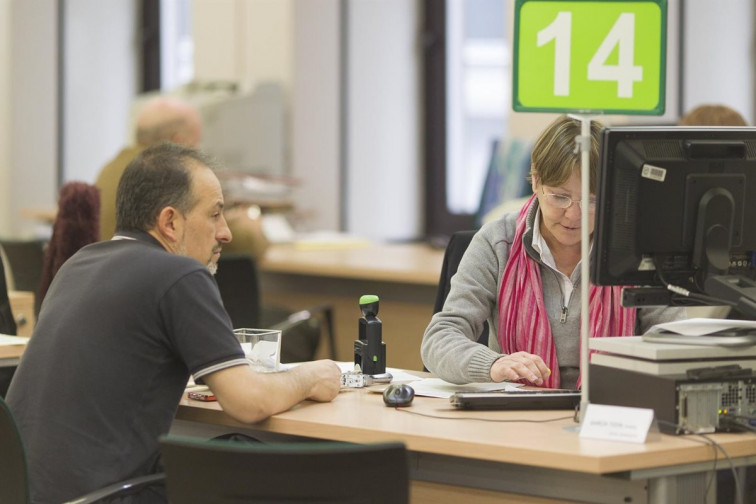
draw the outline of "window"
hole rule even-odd
[[[509,46],[507,2],[500,0],[425,0],[425,31],[426,51],[424,65],[426,152],[426,235],[448,235],[455,230],[473,228],[473,216],[477,211],[494,143],[505,135],[511,98],[510,81],[511,51]]]
[[[142,65],[140,92],[159,91],[170,91],[191,81],[194,75],[194,66],[193,62],[194,50],[192,31],[192,0],[142,0],[140,10],[140,21]]]
[[[194,76],[194,46],[192,32],[192,0],[161,0],[160,32],[161,46],[161,90],[166,91],[172,90],[191,81]]]

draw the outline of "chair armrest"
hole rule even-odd
[[[159,473],[133,478],[122,482],[116,483],[94,491],[82,497],[69,501],[63,504],[89,504],[97,502],[104,498],[119,494],[128,490],[134,490],[154,484],[165,480],[165,473]]]
[[[298,326],[309,321],[314,318],[318,318],[322,321],[330,349],[330,355],[331,359],[336,360],[336,347],[333,317],[333,306],[325,304],[298,311],[291,314],[284,320],[271,326],[271,329],[281,330],[282,334],[286,331]]]
[[[271,329],[282,330],[282,331],[294,327],[315,317],[322,316],[326,324],[330,325],[332,322],[332,314],[333,308],[329,305],[320,305],[315,307],[298,311],[290,314],[283,320],[271,326]]]

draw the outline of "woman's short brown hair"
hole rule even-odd
[[[580,170],[581,160],[581,154],[576,148],[576,139],[581,133],[581,121],[565,115],[557,117],[541,134],[534,145],[531,156],[531,170],[528,178],[530,182],[535,176],[541,184],[556,187],[565,183],[572,175],[575,170]],[[596,190],[599,158],[599,134],[603,126],[598,121],[591,121],[591,148],[589,157],[590,173],[589,191],[595,194]]]

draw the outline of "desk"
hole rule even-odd
[[[174,426],[174,432],[217,435],[223,432],[247,430],[254,436],[287,439],[300,438],[352,442],[403,441],[411,452],[412,503],[536,503],[573,501],[611,503],[703,503],[713,467],[714,450],[699,437],[659,435],[657,439],[644,444],[638,444],[582,439],[568,428],[575,426],[569,411],[489,412],[466,412],[454,410],[447,400],[417,397],[409,410],[453,419],[428,418],[384,407],[381,396],[364,389],[345,390],[331,403],[306,402],[253,426],[238,423],[223,413],[218,403],[203,403],[187,399],[181,401]],[[716,434],[709,437],[724,447],[736,465],[756,465],[756,434]],[[459,419],[466,417],[506,420],[521,419],[541,420],[564,418],[546,423],[496,423]],[[709,502],[715,502],[715,480],[709,489]],[[720,453],[718,468],[729,467]]]
[[[4,345],[0,346],[0,367],[13,367],[17,366],[23,353],[26,348],[25,344],[21,345]]]
[[[31,337],[35,323],[34,298],[35,294],[31,292],[21,291],[9,291],[8,295],[11,308],[17,327],[17,336]]]
[[[365,294],[374,294],[380,297],[379,317],[383,323],[383,338],[387,345],[387,362],[390,367],[419,370],[423,368],[419,352],[422,335],[432,315],[444,251],[431,248],[423,244],[376,244],[365,247],[322,249],[299,249],[292,245],[275,245],[268,249],[260,266],[261,297],[264,303],[286,307],[292,311],[329,303],[334,309],[337,360],[350,361],[353,357],[354,340],[358,338],[359,298]],[[317,358],[329,357],[329,349],[321,345]]]

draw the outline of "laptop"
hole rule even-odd
[[[542,390],[500,391],[474,392],[457,392],[450,397],[450,401],[457,409],[480,410],[560,410],[565,409],[574,410],[581,402],[581,392],[577,390],[555,389]]]

